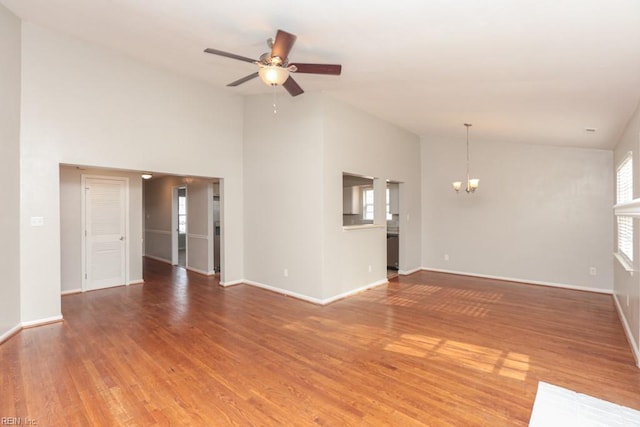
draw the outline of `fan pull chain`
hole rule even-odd
[[[276,84],[272,84],[273,92],[273,113],[276,114],[277,114],[277,102],[276,104],[277,98]]]

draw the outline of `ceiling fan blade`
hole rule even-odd
[[[320,64],[298,63],[289,64],[290,67],[294,66],[298,69],[294,72],[301,73],[319,74],[336,75],[340,75],[342,66],[338,64]]]
[[[242,56],[218,50],[216,49],[208,48],[204,50],[204,52],[229,58],[238,60],[251,63],[257,63],[257,60]]]
[[[285,62],[296,40],[296,36],[282,30],[278,30],[273,45],[271,55],[273,57],[278,57],[284,62]]]
[[[288,78],[282,85],[289,93],[292,96],[297,96],[303,93],[304,93],[304,91],[290,75]]]
[[[253,79],[257,77],[258,77],[259,73],[255,72],[231,83],[227,84],[228,87],[234,87]]]

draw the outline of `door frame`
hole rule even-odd
[[[404,185],[404,182],[395,180],[387,179],[385,186],[385,193],[389,186],[390,185],[397,185],[398,211],[398,231],[399,229],[398,237],[399,241],[398,248],[398,267],[397,272],[399,275],[402,270],[401,266],[403,265],[403,257],[402,242],[406,239],[402,239],[401,236],[405,227],[402,220],[403,214],[402,194]],[[385,244],[385,271],[388,267],[388,252]],[[387,227],[386,219],[386,213],[385,215],[385,231]],[[385,201],[386,203],[386,196]]]
[[[188,197],[188,186],[183,184],[175,186],[172,186],[171,219],[171,264],[175,266],[179,265],[179,222],[178,224],[179,205],[178,201],[179,197],[179,190],[184,187],[185,191],[185,201]],[[187,220],[185,234],[185,264],[184,268],[186,268],[188,263],[188,217],[189,215],[187,205],[185,202],[185,209],[187,209]]]
[[[129,259],[130,249],[130,205],[130,186],[129,177],[123,176],[111,176],[103,175],[81,174],[81,184],[80,188],[81,194],[81,253],[82,275],[81,279],[82,283],[82,292],[87,291],[88,271],[86,262],[87,242],[87,228],[86,215],[87,201],[86,192],[88,179],[99,179],[116,181],[120,181],[124,182],[125,198],[125,242],[124,249],[125,265],[124,278],[125,280],[124,285],[129,285],[130,277],[130,263]]]

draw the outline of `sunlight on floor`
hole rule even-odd
[[[400,289],[389,286],[387,295],[371,294],[372,299],[387,305],[399,307],[409,307],[421,305],[426,309],[443,313],[468,316],[479,318],[487,316],[490,312],[492,305],[498,303],[503,297],[502,293],[463,289],[450,289],[433,285],[413,284],[403,285]]]
[[[495,373],[501,376],[523,381],[526,377],[529,367],[529,356],[524,354],[504,351],[462,342],[419,335],[403,334],[400,339],[385,346],[385,350],[405,355],[424,358],[431,357],[442,357],[458,365],[478,371],[489,373]]]

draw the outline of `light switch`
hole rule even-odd
[[[31,226],[43,226],[44,224],[44,218],[42,217],[32,217],[31,216],[30,221]]]

